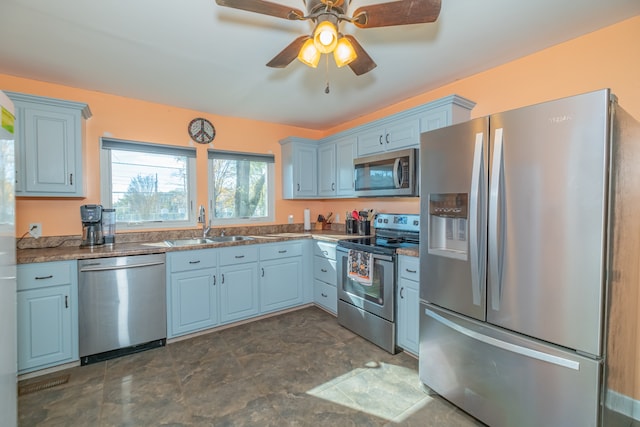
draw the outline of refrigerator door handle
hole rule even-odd
[[[425,308],[423,313],[444,325],[466,336],[491,346],[500,348],[504,350],[524,356],[578,371],[580,370],[580,362],[551,354],[505,341],[476,332],[452,321],[430,310]]]
[[[489,282],[491,297],[491,308],[497,312],[500,308],[502,285],[503,246],[500,242],[504,234],[501,226],[503,219],[502,204],[504,199],[503,194],[504,177],[503,144],[503,128],[498,128],[495,132],[494,150],[491,171],[490,189],[489,198]]]
[[[471,281],[473,305],[481,305],[481,298],[485,276],[486,256],[486,250],[484,226],[486,219],[485,215],[486,209],[484,196],[485,192],[484,178],[485,174],[484,167],[484,133],[479,131],[476,135],[473,161],[470,200],[469,225]]]

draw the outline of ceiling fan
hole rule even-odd
[[[357,76],[373,70],[377,65],[352,35],[342,34],[339,30],[339,24],[343,21],[349,22],[360,28],[370,28],[434,22],[438,18],[441,7],[441,0],[403,0],[360,7],[350,16],[346,15],[349,0],[303,0],[307,10],[306,15],[299,9],[263,0],[215,0],[218,5],[277,17],[290,20],[310,20],[316,24],[313,34],[298,37],[265,65],[276,68],[284,68],[297,58],[310,67],[317,67],[321,54],[333,53],[338,68],[347,64]]]

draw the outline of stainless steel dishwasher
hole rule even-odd
[[[160,346],[166,345],[166,315],[165,254],[160,254],[143,255],[81,260],[78,263],[79,285],[79,354],[82,365]]]

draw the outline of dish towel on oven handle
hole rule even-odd
[[[348,277],[356,281],[365,286],[372,286],[373,262],[373,254],[369,252],[350,249],[348,253]]]

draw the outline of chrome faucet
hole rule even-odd
[[[199,209],[198,222],[202,224],[202,239],[206,238],[211,228],[211,220],[209,220],[209,224],[207,225],[206,217],[206,213],[205,209],[203,205],[200,205]]]

